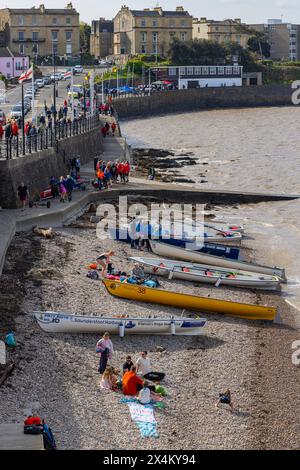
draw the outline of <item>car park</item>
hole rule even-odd
[[[4,112],[5,111],[0,110],[0,123],[1,125],[5,125],[6,123],[6,116]]]

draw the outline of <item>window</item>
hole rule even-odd
[[[18,37],[19,41],[24,41],[24,32],[23,31],[19,31],[18,33]]]
[[[200,67],[195,67],[194,70],[194,74],[197,75],[201,75],[202,73],[202,68]]]
[[[52,23],[53,25],[57,25],[58,23],[57,22],[57,18],[55,17],[52,18]]]
[[[24,25],[24,17],[23,16],[19,16],[19,25],[22,26]]]
[[[52,31],[52,41],[54,42],[58,41],[58,31]]]
[[[225,73],[225,68],[223,67],[218,67],[218,75],[224,75]]]
[[[71,55],[72,53],[72,44],[66,44],[66,54]]]
[[[141,42],[147,42],[147,32],[141,32]]]
[[[52,52],[53,54],[57,54],[58,52],[58,44],[56,43],[52,43]]]
[[[181,26],[185,26],[186,22],[185,24],[185,20],[181,20]]]
[[[203,75],[208,75],[209,69],[208,67],[203,67],[202,70]]]
[[[232,67],[226,67],[226,75],[231,75],[232,73]]]
[[[236,36],[236,41],[239,45],[241,42],[241,36]]]
[[[66,23],[67,25],[71,25],[71,18],[69,17],[66,18]]]
[[[24,53],[25,48],[24,44],[20,44],[19,47],[19,53],[23,55]]]
[[[32,47],[32,51],[34,54],[38,54],[38,44],[34,43]]]
[[[180,76],[186,75],[186,67],[181,67],[179,68],[180,74]]]
[[[7,61],[6,68],[10,68],[11,65],[9,61],[8,63]]]
[[[157,43],[158,41],[158,34],[157,32],[153,32],[152,35],[152,41],[153,43]]]
[[[40,33],[36,32],[32,32],[32,39],[33,41],[37,41],[38,39],[38,34]]]
[[[170,67],[168,70],[168,75],[171,76],[175,76],[177,75],[177,71],[175,67]]]
[[[126,29],[125,28],[125,22],[126,21],[122,20],[122,30]]]
[[[146,54],[146,47],[147,46],[143,45],[141,47],[141,52],[142,54]]]
[[[71,42],[72,40],[72,31],[66,31],[65,34],[66,40],[67,42]]]
[[[169,36],[174,37],[176,34],[176,32],[172,31],[168,33],[171,35]]]
[[[120,42],[120,34],[117,34],[116,37],[116,41],[119,42]]]
[[[146,20],[141,20],[141,25],[142,27],[146,27]]]
[[[216,75],[217,70],[216,67],[210,67],[210,75]]]
[[[174,27],[175,25],[175,20],[174,19],[170,19],[169,23],[170,27]]]
[[[194,73],[193,67],[187,67],[187,75],[193,75]]]
[[[186,41],[187,32],[186,34],[186,32],[182,32],[181,34],[180,32],[180,37],[181,41]]]
[[[201,31],[200,27],[198,27],[198,33],[202,32]]]
[[[240,67],[236,66],[234,67],[233,68],[233,74],[238,75],[240,74]]]
[[[152,25],[154,27],[158,26],[157,25],[157,20],[153,20]]]

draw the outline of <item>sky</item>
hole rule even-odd
[[[126,5],[133,9],[137,9],[152,8],[160,5],[163,9],[172,10],[179,6],[183,6],[195,17],[205,17],[212,19],[221,20],[227,18],[241,18],[244,23],[266,23],[268,19],[281,19],[285,22],[300,24],[300,0],[159,0],[73,0],[73,5],[80,14],[80,19],[89,23],[94,19],[99,19],[99,17],[105,17],[109,19],[114,17],[122,5]],[[72,0],[0,0],[0,8],[10,7],[11,8],[30,8],[44,3],[47,8],[61,8]]]

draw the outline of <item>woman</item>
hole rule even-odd
[[[100,255],[97,259],[97,264],[101,266],[102,268],[102,276],[105,277],[106,272],[108,264],[112,263],[111,262],[109,257],[114,255],[114,251],[110,250],[109,252],[105,252]]]
[[[97,343],[96,348],[96,352],[100,358],[98,371],[102,375],[106,369],[108,360],[111,360],[113,352],[113,344],[111,340],[110,341],[110,336],[108,332],[105,332],[103,336]]]
[[[60,179],[59,184],[60,202],[65,202],[67,195],[67,191],[65,185],[65,181],[63,176],[61,176]]]

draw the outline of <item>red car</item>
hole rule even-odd
[[[0,124],[2,125],[6,125],[6,118],[5,114],[1,109],[0,112]]]

